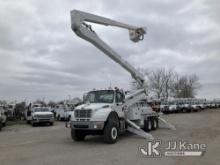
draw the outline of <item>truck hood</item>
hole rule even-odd
[[[53,113],[51,112],[35,112],[32,114],[37,115],[53,115]]]
[[[106,108],[110,107],[111,104],[105,103],[85,103],[87,104],[83,104],[79,106],[78,106],[75,108],[76,110],[87,109],[97,110],[102,108]]]

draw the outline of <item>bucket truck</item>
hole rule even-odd
[[[69,126],[71,129],[71,135],[74,141],[83,141],[86,135],[103,135],[106,142],[111,144],[116,142],[119,134],[128,131],[149,139],[153,139],[153,136],[147,132],[158,128],[159,121],[164,123],[171,128],[175,128],[163,119],[146,104],[143,100],[147,100],[147,95],[145,87],[145,79],[143,75],[124,59],[103,41],[98,36],[91,26],[86,22],[109,26],[113,26],[126,29],[129,31],[130,41],[137,42],[144,39],[144,35],[146,32],[144,28],[130,25],[122,23],[103,17],[80,11],[76,10],[71,10],[71,27],[74,33],[81,38],[91,43],[106,55],[121,66],[131,74],[131,75],[137,82],[140,87],[139,89],[126,95],[123,91],[117,88],[104,90],[95,90],[88,92],[82,105],[76,107],[74,111],[74,115],[71,116],[71,120]]]

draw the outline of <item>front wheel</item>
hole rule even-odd
[[[36,125],[36,123],[35,123],[32,121],[30,122],[33,127],[37,126]]]
[[[104,138],[106,142],[106,143],[110,144],[114,144],[117,140],[118,136],[118,128],[117,124],[112,122],[108,122],[105,127],[104,132]]]
[[[5,127],[6,126],[6,122],[1,124],[3,125],[1,126]]]
[[[0,132],[2,129],[2,122],[0,120]]]

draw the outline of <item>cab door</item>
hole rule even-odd
[[[118,114],[119,117],[123,117],[124,119],[125,115],[125,111],[124,113],[125,109],[124,98],[125,98],[123,93],[119,91],[116,91],[115,94],[115,105],[114,109]]]

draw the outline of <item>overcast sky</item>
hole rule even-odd
[[[135,67],[150,70],[163,67],[168,68],[172,68],[182,74],[197,74],[203,87],[197,97],[210,97],[208,98],[220,97],[220,2],[216,0],[117,0],[110,0],[106,1],[100,0],[52,0],[0,0],[0,99],[13,100],[33,100],[39,98],[49,100],[56,100],[68,98],[68,95],[81,97],[83,93],[94,88],[104,88],[110,85],[129,88],[130,82],[130,75],[118,65],[105,56],[91,44],[79,38],[72,32],[70,22],[70,10],[77,9],[108,17],[126,23],[138,26],[146,26],[148,30],[144,41],[136,44],[132,43],[128,38],[128,34],[127,30],[108,27],[97,26],[97,33],[108,43]]]

